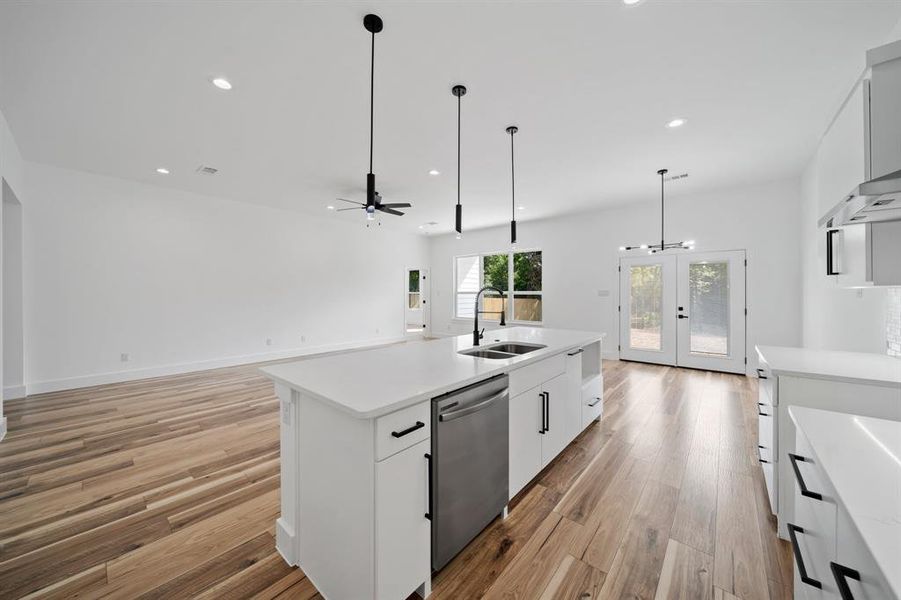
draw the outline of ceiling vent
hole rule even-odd
[[[204,175],[215,175],[218,171],[218,169],[213,167],[201,165],[196,170],[197,173]]]

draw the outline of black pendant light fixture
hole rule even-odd
[[[694,240],[669,243],[665,242],[665,205],[664,201],[665,197],[665,177],[668,172],[668,169],[661,169],[656,172],[660,176],[661,192],[661,236],[659,244],[643,244],[636,246],[623,246],[619,248],[620,251],[641,250],[647,250],[649,254],[654,254],[665,250],[676,249],[685,249],[690,250],[694,248],[695,243]],[[682,178],[687,175],[681,175],[673,178]]]
[[[515,246],[517,239],[515,213],[516,209],[515,200],[515,171],[514,148],[514,142],[513,138],[514,134],[518,132],[518,127],[512,125],[506,128],[506,132],[510,135],[511,151],[511,221],[510,225],[511,237],[511,244]]]
[[[371,34],[370,89],[370,137],[369,160],[369,170],[366,181],[366,204],[357,201],[338,198],[339,201],[359,205],[352,208],[338,209],[340,211],[362,209],[366,211],[367,222],[375,220],[376,211],[398,216],[404,216],[402,212],[395,209],[400,208],[411,208],[411,203],[382,203],[382,198],[376,190],[375,176],[373,172],[374,126],[374,66],[375,34],[383,31],[383,20],[375,14],[367,14],[363,21],[364,28]]]
[[[455,227],[457,239],[461,239],[463,231],[462,228],[462,207],[460,199],[460,195],[461,150],[461,97],[467,93],[466,87],[458,84],[452,87],[452,93],[457,99],[458,106],[457,123],[458,134],[457,138],[457,202],[455,212]]]

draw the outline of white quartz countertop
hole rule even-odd
[[[845,509],[896,596],[901,598],[901,571],[898,567],[901,556],[901,422],[852,415],[796,406],[790,406],[789,411],[797,427],[805,434],[815,455],[814,459],[820,465],[836,492],[838,500]]]
[[[554,355],[603,340],[604,333],[529,327],[511,327],[485,332],[482,347],[501,341],[527,342],[546,345],[541,349],[508,359],[486,359],[458,354],[460,350],[472,348],[472,334],[399,344],[380,348],[313,358],[265,367],[260,370],[274,380],[330,404],[359,418],[374,418],[499,374],[505,373]]]
[[[803,348],[771,346],[757,346],[757,352],[775,375],[790,375],[897,387],[901,390],[901,359],[873,353],[816,350]],[[901,391],[898,399],[901,401]]]

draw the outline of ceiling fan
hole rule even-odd
[[[410,203],[382,203],[382,198],[375,189],[375,176],[373,172],[373,139],[374,107],[374,62],[375,34],[383,30],[383,20],[375,14],[367,14],[363,19],[364,28],[372,34],[371,54],[370,106],[370,158],[369,171],[367,175],[367,191],[365,203],[340,198],[336,200],[358,205],[350,208],[338,209],[340,211],[365,209],[367,220],[374,220],[376,211],[402,217],[404,213],[395,209],[402,208],[412,208]]]

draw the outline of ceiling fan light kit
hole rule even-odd
[[[646,250],[648,254],[654,254],[668,250],[679,249],[686,250],[690,250],[694,249],[695,242],[693,240],[676,242],[665,242],[665,176],[669,171],[666,169],[661,169],[656,172],[660,176],[661,190],[661,236],[659,244],[643,244],[635,246],[620,246],[619,251]]]

